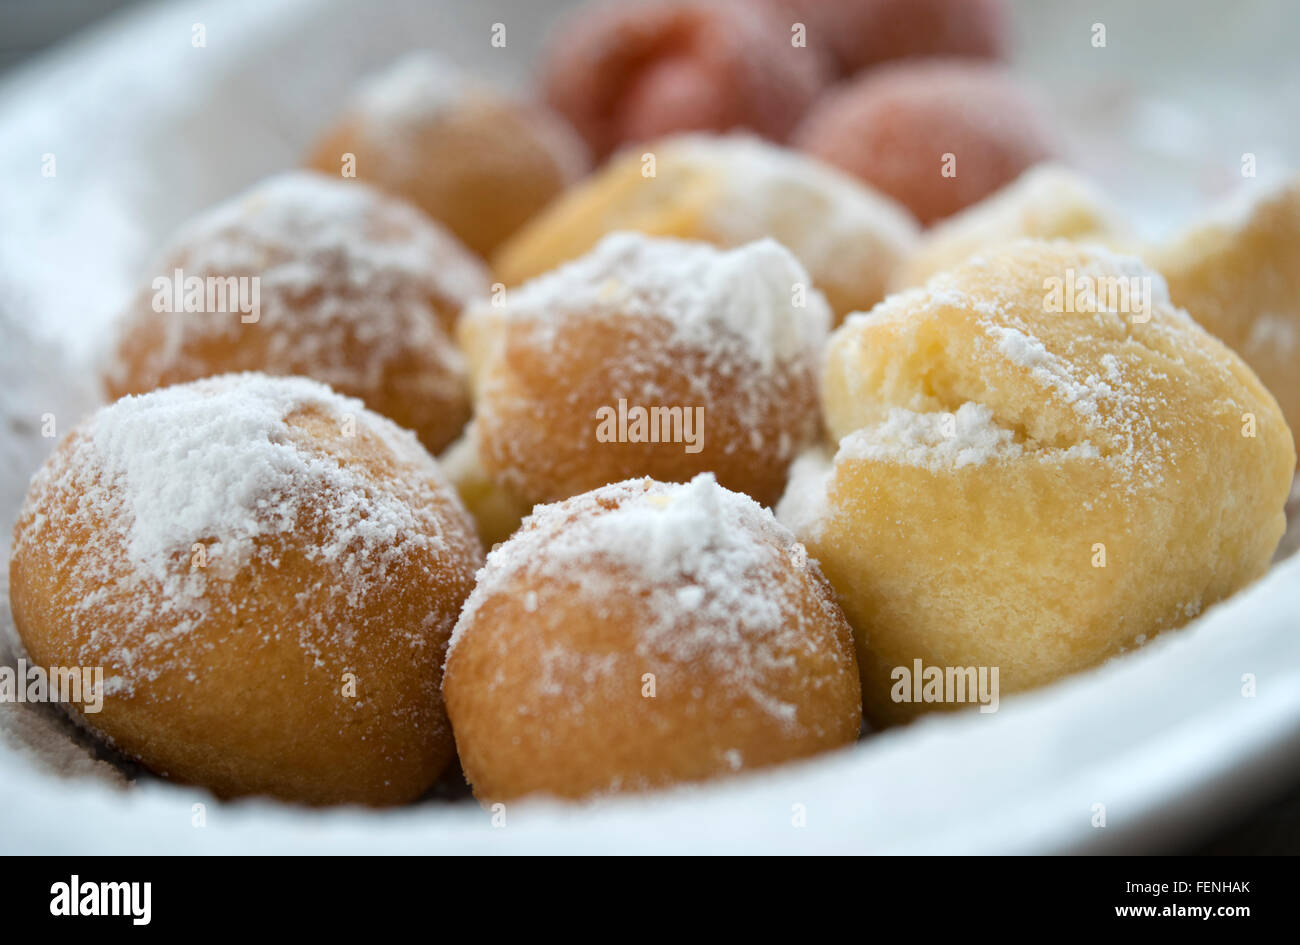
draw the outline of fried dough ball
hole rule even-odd
[[[853,174],[904,205],[926,226],[977,202],[1016,178],[1030,166],[1055,156],[1060,149],[1058,138],[1035,97],[1002,66],[974,61],[928,60],[886,65],[823,96],[792,139],[799,148]]]
[[[1065,239],[1079,243],[1096,243],[1114,249],[1134,240],[1131,230],[1118,209],[1090,183],[1062,165],[1042,164],[1028,170],[1008,186],[929,229],[914,252],[896,269],[892,281],[895,289],[922,285],[931,275],[952,268],[974,254],[1024,238]]]
[[[650,4],[599,1],[576,9],[554,32],[540,73],[547,101],[575,126],[599,161],[624,144],[654,139],[677,131],[726,131],[744,128],[776,141],[784,141],[829,78],[829,64],[821,51],[793,46],[789,23],[769,8],[738,0],[671,0]]]
[[[411,202],[442,224],[477,254],[486,256],[561,191],[586,173],[589,163],[585,145],[568,124],[544,106],[515,99],[459,73],[429,54],[410,54],[365,83],[309,153],[307,165],[333,176],[345,172]]]
[[[711,476],[703,475],[686,484],[661,484],[644,478],[615,484],[536,510],[515,535],[492,551],[452,636],[443,687],[462,765],[478,799],[496,802],[539,792],[564,798],[650,789],[788,762],[854,742],[862,717],[852,636],[830,587],[792,535],[749,498],[721,488]]]
[[[1185,622],[1265,573],[1281,534],[1295,456],[1290,433],[1273,398],[1243,361],[1170,303],[1162,279],[1135,259],[1069,244],[1027,241],[978,257],[845,323],[828,344],[823,394],[828,429],[839,445],[832,464],[817,474],[814,463],[800,463],[780,512],[834,584],[856,634],[866,713],[874,723],[895,723],[946,705],[907,699],[901,671],[913,667],[998,669],[1001,694],[1025,690],[1093,665]]]
[[[259,794],[306,803],[398,804],[420,797],[452,759],[455,750],[440,693],[441,667],[450,633],[483,557],[471,521],[435,463],[410,433],[312,380],[245,374],[218,377],[126,398],[100,410],[63,440],[33,481],[14,535],[9,589],[17,631],[35,665],[103,667],[102,710],[77,712],[78,719],[127,755],[162,776],[206,787],[221,797]]]
[[[1190,227],[1150,253],[1149,262],[1165,276],[1174,302],[1182,306],[1205,328],[1230,346],[1252,367],[1279,402],[1291,429],[1300,427],[1300,293],[1300,178],[1266,187],[1260,192],[1248,191],[1216,215]]]
[[[464,363],[450,333],[464,304],[488,291],[488,277],[481,264],[452,237],[413,208],[355,181],[345,182],[305,171],[276,175],[232,201],[199,216],[175,236],[118,324],[116,339],[102,378],[110,399],[226,372],[259,371],[274,375],[306,375],[329,385],[415,432],[427,448],[436,452],[457,438],[471,411]]]
[[[605,484],[644,475],[667,481],[684,481],[701,472],[714,472],[721,483],[770,505],[781,495],[789,462],[817,431],[817,361],[831,315],[822,296],[809,285],[808,274],[784,248],[769,239],[726,251],[704,244],[618,233],[606,237],[589,255],[506,294],[503,305],[485,301],[467,309],[461,321],[461,341],[470,361],[476,396],[476,431],[483,468],[497,485],[529,505],[559,500]]]
[[[847,175],[798,153],[747,135],[682,135],[651,144],[645,153],[629,153],[610,162],[602,172],[570,191],[512,239],[492,261],[498,277],[508,285],[536,276],[589,250],[605,233],[620,229],[704,241],[728,247],[771,236],[799,257],[839,318],[854,310],[866,310],[883,298],[893,269],[913,250],[918,228],[906,210]]]

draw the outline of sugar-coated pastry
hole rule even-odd
[[[751,0],[756,3],[772,5],[790,21],[805,24],[808,46],[828,50],[840,74],[847,75],[888,60],[913,57],[948,56],[1000,58],[1009,46],[1010,19],[1004,0]]]
[[[481,461],[475,424],[471,422],[466,428],[464,434],[439,457],[440,464],[476,523],[478,534],[484,546],[490,548],[509,537],[532,509],[532,505],[521,500],[489,476]]]
[[[492,262],[497,277],[509,285],[540,274],[589,250],[604,234],[617,229],[706,241],[722,246],[735,246],[769,236],[779,241],[800,259],[839,317],[855,310],[866,310],[882,298],[893,269],[913,249],[917,238],[917,224],[899,205],[838,170],[806,156],[748,135],[688,134],[662,140],[613,160],[598,174],[570,191],[504,246]]]
[[[222,373],[241,371],[308,376],[364,401],[368,407],[415,431],[429,450],[438,451],[458,436],[471,411],[464,364],[450,333],[462,306],[489,290],[488,273],[462,245],[420,212],[357,181],[344,181],[309,172],[289,172],[272,178],[191,222],[172,239],[118,324],[116,340],[104,372],[104,384],[111,398]]]
[[[1015,179],[1030,166],[1053,157],[1060,149],[1059,139],[1034,95],[1002,66],[983,62],[935,59],[891,64],[875,69],[825,95],[810,112],[794,136],[794,143],[813,155],[850,172],[906,206],[924,224],[929,225],[976,202]]]
[[[1276,402],[1245,363],[1170,302],[1162,279],[1137,260],[1071,244],[1024,241],[973,259],[844,323],[828,343],[823,398],[828,429],[839,446],[831,464],[818,473],[815,461],[800,462],[778,514],[802,539],[834,585],[856,635],[866,715],[878,724],[895,722],[960,701],[954,688],[945,703],[913,698],[912,670],[998,669],[1001,694],[1028,689],[1090,666],[1184,623],[1264,573],[1285,526],[1284,508],[1296,459],[1291,437]]]
[[[483,557],[471,521],[434,461],[409,432],[312,380],[245,374],[212,378],[123,399],[100,410],[63,440],[33,481],[14,535],[9,590],[17,630],[34,665],[104,668],[102,710],[78,718],[126,754],[163,776],[209,788],[220,797],[260,794],[307,803],[397,804],[420,797],[453,757],[454,747],[440,693],[441,668],[449,635]]]
[[[556,501],[609,483],[644,475],[667,481],[684,481],[701,472],[713,472],[722,484],[771,505],[780,497],[790,460],[817,433],[817,363],[830,319],[828,306],[797,259],[769,239],[726,251],[701,243],[616,233],[605,238],[588,255],[506,293],[503,299],[475,303],[463,315],[459,334],[470,362],[476,396],[475,425],[482,465],[494,482],[527,504]]]
[[[588,169],[589,161],[584,143],[566,122],[543,105],[512,98],[484,82],[466,76],[427,53],[413,53],[366,81],[346,106],[343,113],[313,146],[307,163],[326,174],[353,176],[412,202],[449,229],[472,250],[484,256]]]
[[[1041,164],[1030,169],[1006,187],[928,229],[917,247],[895,271],[892,282],[896,289],[920,285],[937,272],[954,267],[972,255],[1024,238],[1045,239],[1067,239],[1074,242],[1099,244],[1112,248],[1135,241],[1128,223],[1111,201],[1087,180],[1059,164]]]
[[[1212,217],[1192,225],[1149,253],[1149,262],[1165,276],[1174,302],[1183,307],[1205,328],[1235,350],[1252,367],[1279,402],[1293,432],[1300,425],[1300,281],[1300,179],[1278,184],[1254,184]]]
[[[540,76],[548,102],[578,129],[597,158],[601,160],[621,145],[653,139],[678,131],[725,131],[744,128],[779,142],[785,139],[828,79],[830,70],[823,51],[794,46],[789,21],[765,6],[740,0],[666,0],[650,4],[598,0],[576,10],[553,31]]]
[[[536,793],[566,798],[650,789],[778,764],[852,743],[858,735],[862,713],[851,633],[824,577],[792,535],[751,499],[720,487],[710,475],[682,484],[664,484],[645,479],[626,481],[537,509],[516,534],[492,551],[457,625],[447,659],[443,687],[463,769],[480,801],[495,802]]]

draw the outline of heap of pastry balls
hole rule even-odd
[[[1053,150],[1050,133],[1028,109],[1012,124],[962,123],[955,179],[885,159],[895,148],[932,150],[934,125],[1006,110],[1022,93],[995,65],[912,62],[854,80],[796,124],[819,79],[786,53],[761,81],[744,68],[752,52],[693,42],[722,24],[762,49],[780,2],[678,3],[608,14],[569,39],[587,55],[551,61],[546,93],[596,154],[665,131],[746,127],[763,135],[679,133],[613,157],[586,181],[584,147],[559,116],[413,57],[366,83],[312,150],[309,170],[281,174],[192,222],[165,247],[121,321],[101,377],[114,401],[67,436],[31,484],[16,530],[9,578],[16,626],[39,663],[105,667],[104,711],[81,720],[150,770],[230,796],[264,794],[306,803],[396,804],[422,797],[456,755],[481,800],[642,790],[785,762],[853,742],[862,718],[888,725],[945,704],[910,702],[894,683],[898,666],[999,667],[1003,693],[1045,684],[1178,626],[1264,573],[1279,536],[1296,454],[1285,418],[1300,415],[1285,355],[1300,332],[1294,291],[1300,203],[1290,186],[1148,252],[1169,278],[1096,245],[1131,246],[1125,221],[1088,185],[1061,168],[1024,169]],[[823,78],[880,59],[879,49],[845,41],[821,46]],[[911,31],[915,53],[957,51],[925,29]],[[988,56],[1000,46],[994,26],[969,51]],[[873,17],[893,23],[896,4],[875,0]],[[995,25],[998,4],[986,3],[970,16]],[[827,3],[822,24],[854,13]],[[938,17],[943,1],[909,7]]]

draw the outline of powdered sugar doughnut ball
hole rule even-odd
[[[518,100],[452,69],[428,53],[414,53],[364,83],[337,120],[313,147],[307,164],[327,174],[347,173],[410,201],[448,228],[473,251],[485,256],[568,185],[586,173],[589,161],[584,143],[561,118],[542,105]]]
[[[929,229],[914,252],[895,270],[892,282],[897,289],[920,285],[937,272],[954,267],[973,254],[1026,238],[1043,239],[1062,239],[1119,248],[1136,240],[1122,213],[1090,182],[1065,167],[1054,164],[1043,164],[1030,169],[1008,186]]]
[[[498,801],[540,792],[564,798],[648,789],[786,762],[851,743],[858,735],[862,712],[851,634],[826,580],[791,534],[755,503],[701,475],[687,484],[664,484],[642,479],[614,484],[535,511],[518,533],[492,552],[452,636],[443,687],[464,771],[480,801]]]
[[[1007,70],[993,64],[934,60],[883,66],[825,96],[810,112],[793,139],[800,148],[853,174],[905,205],[922,223],[927,225],[965,208],[1010,182],[1030,166],[1054,156],[1059,149],[1058,139],[1035,98]]]
[[[330,385],[417,433],[427,448],[436,452],[456,438],[471,412],[464,363],[449,333],[463,305],[489,290],[486,270],[452,237],[413,208],[355,181],[345,182],[305,171],[276,176],[196,219],[178,233],[150,271],[149,279],[118,323],[116,341],[104,372],[104,385],[112,398],[222,373],[254,370],[276,375],[305,375]]]
[[[469,517],[433,460],[411,435],[354,401],[306,379],[246,374],[207,379],[121,400],[100,410],[62,442],[33,481],[15,533],[9,590],[17,629],[31,658],[39,665],[104,667],[103,711],[79,719],[156,773],[209,788],[221,797],[259,793],[307,803],[393,804],[413,800],[428,788],[455,753],[439,689],[446,643],[482,555]]]
[[[721,131],[744,128],[777,141],[784,141],[828,79],[828,64],[821,51],[793,46],[789,24],[767,7],[736,0],[673,0],[649,5],[602,1],[579,8],[555,30],[540,73],[548,102],[571,121],[599,160],[623,144],[652,139],[680,130]]]
[[[1275,401],[1244,362],[1169,302],[1162,279],[1136,260],[1070,244],[1027,241],[976,258],[843,324],[828,345],[823,394],[828,429],[840,445],[828,469],[801,463],[780,511],[834,584],[856,634],[866,713],[874,722],[892,723],[953,704],[959,690],[941,692],[948,702],[915,701],[906,682],[917,662],[947,675],[969,668],[998,669],[1002,696],[1091,666],[1185,622],[1265,573],[1281,534],[1295,457],[1291,437]]]
[[[476,431],[482,464],[493,481],[526,503],[550,502],[641,474],[668,481],[684,481],[701,472],[714,472],[721,483],[770,505],[780,496],[789,462],[817,430],[816,387],[817,360],[828,329],[830,312],[797,260],[771,239],[724,251],[704,244],[619,233],[608,236],[589,255],[507,293],[502,304],[483,302],[465,310],[460,335],[471,364],[476,396]]]
[[[801,154],[748,135],[687,134],[654,143],[643,153],[629,153],[610,162],[598,175],[571,190],[501,248],[492,265],[498,276],[509,285],[540,274],[589,250],[603,235],[618,229],[700,240],[729,248],[770,236],[791,250],[809,270],[815,285],[825,294],[838,318],[854,310],[866,310],[883,298],[892,270],[912,251],[917,239],[917,224],[903,208],[846,174]]]
[[[1300,429],[1300,373],[1296,368],[1300,353],[1300,180],[1243,191],[1241,196],[1208,219],[1197,222],[1150,252],[1148,261],[1166,277],[1173,300],[1184,307],[1205,328],[1229,345],[1252,367],[1279,402],[1292,430]]]
[[[1009,16],[1004,0],[753,0],[753,2],[773,5],[792,22],[800,22],[806,25],[808,46],[828,51],[841,74],[847,75],[888,60],[932,56],[1000,58],[1009,46]]]

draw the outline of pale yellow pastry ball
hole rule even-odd
[[[1198,222],[1150,252],[1148,261],[1166,277],[1174,303],[1184,307],[1202,326],[1236,351],[1254,370],[1277,399],[1290,426],[1300,424],[1300,295],[1300,177],[1275,186],[1254,185],[1234,202],[1205,221]]]
[[[1004,188],[927,230],[916,248],[897,269],[890,283],[895,290],[921,285],[934,274],[957,265],[975,253],[1024,238],[1057,239],[1098,243],[1110,247],[1130,243],[1134,238],[1122,214],[1096,186],[1073,171],[1059,164],[1047,163],[1034,166]]]
[[[919,227],[903,207],[839,170],[806,155],[745,135],[685,134],[631,149],[612,159],[600,172],[573,188],[509,240],[491,260],[498,278],[510,285],[537,276],[589,251],[609,231],[624,230],[709,242],[722,247],[733,247],[771,236],[799,258],[839,319],[851,311],[868,309],[883,297],[892,271],[913,248]]]
[[[856,635],[866,714],[876,723],[895,723],[948,704],[901,700],[899,668],[997,667],[1001,694],[1028,689],[1097,663],[1183,623],[1264,573],[1285,526],[1283,510],[1295,461],[1291,435],[1272,396],[1245,363],[1170,302],[1161,278],[1136,260],[1070,244],[1024,241],[966,263],[847,321],[831,338],[826,357],[823,396],[827,426],[839,445],[832,462],[819,469],[813,459],[798,465],[779,511],[835,585]]]

